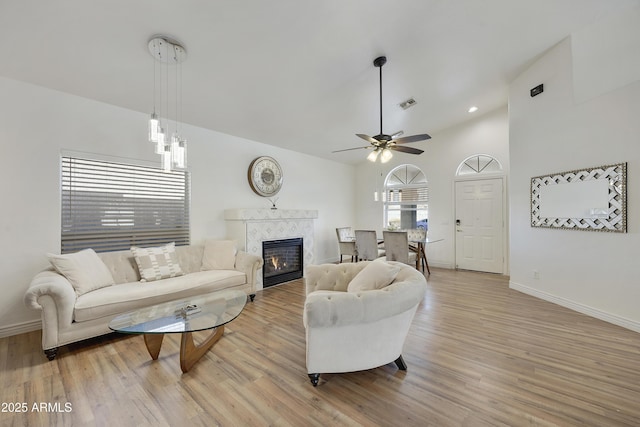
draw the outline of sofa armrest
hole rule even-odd
[[[424,297],[426,290],[426,281],[422,275],[422,280],[416,279],[395,282],[388,286],[379,290],[375,290],[356,292],[330,291],[323,290],[311,292],[306,297],[303,320],[305,328],[310,327],[320,328],[369,323],[403,313],[418,306]]]
[[[69,281],[63,276],[53,271],[42,271],[35,276],[31,282],[27,291],[24,297],[24,302],[27,307],[41,310],[45,308],[42,301],[42,296],[50,296],[58,307],[68,307],[71,314],[73,310],[77,296],[73,287]]]
[[[42,337],[44,349],[52,348],[57,346],[58,331],[67,327],[73,322],[73,312],[77,296],[73,287],[69,281],[63,276],[53,271],[48,270],[39,273],[34,277],[24,297],[24,303],[29,308],[42,310],[42,326],[43,332]]]
[[[236,255],[235,269],[242,272],[246,274],[247,280],[247,284],[249,284],[251,289],[250,293],[256,293],[256,288],[257,272],[262,268],[263,264],[262,258],[256,255],[253,255],[243,251],[238,251]]]

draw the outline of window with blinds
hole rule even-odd
[[[390,172],[386,179],[383,197],[384,205],[384,215],[385,227],[399,229],[428,228],[428,208],[429,196],[428,185],[425,174],[417,167],[413,165],[401,165]]]
[[[407,204],[411,205],[412,204],[428,203],[428,186],[421,186],[419,187],[406,187],[386,188],[383,200],[393,203]]]
[[[63,156],[61,164],[61,218],[61,253],[69,253],[91,247],[97,252],[102,252],[128,249],[132,246],[148,247],[174,242],[178,245],[188,245],[190,238],[189,216],[190,198],[190,183],[188,171],[165,172],[158,168]]]

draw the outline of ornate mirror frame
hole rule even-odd
[[[627,233],[627,209],[626,192],[627,162],[590,168],[569,171],[531,178],[531,226],[535,227],[594,231]],[[561,215],[549,216],[542,216],[547,212],[558,212],[561,207],[557,209],[542,205],[545,199],[550,201],[554,198],[544,195],[553,193],[560,194],[557,190],[562,190],[563,194],[571,196],[571,191],[580,189],[576,194],[597,186],[605,191],[608,206],[596,209],[596,205],[585,211],[584,215],[573,215],[567,218]],[[562,204],[575,207],[579,200],[575,203],[562,195]],[[567,184],[586,184],[588,185],[565,186]],[[552,188],[551,186],[563,185],[563,187]],[[605,182],[593,182],[598,179]],[[568,209],[575,214],[575,209]],[[587,193],[587,199],[591,196]]]

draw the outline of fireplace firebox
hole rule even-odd
[[[267,287],[282,283],[299,278],[303,276],[303,238],[293,238],[291,239],[264,241],[262,243],[264,265],[263,268],[263,287]]]

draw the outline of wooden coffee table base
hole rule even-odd
[[[180,351],[180,364],[182,372],[185,373],[224,335],[224,325],[214,328],[211,334],[200,344],[196,345],[193,339],[193,332],[188,332],[182,333]],[[153,360],[157,360],[161,347],[164,336],[164,334],[144,334],[144,340],[148,351]]]

